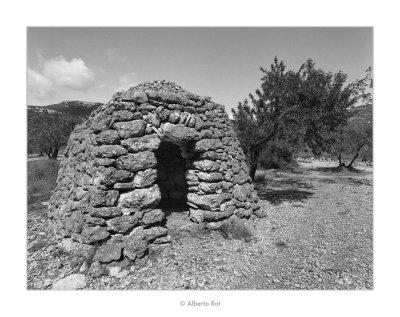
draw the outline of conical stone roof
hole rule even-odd
[[[108,103],[95,110],[86,122],[76,127],[69,139],[57,180],[57,186],[50,200],[49,215],[53,224],[55,234],[61,239],[70,239],[80,244],[99,245],[95,258],[102,263],[126,258],[133,260],[144,256],[149,244],[170,242],[165,223],[165,213],[160,203],[171,201],[184,201],[189,211],[189,219],[197,223],[205,223],[208,228],[217,228],[227,219],[233,216],[243,218],[259,212],[258,198],[250,178],[242,149],[223,106],[211,101],[211,97],[202,97],[186,91],[174,83],[165,81],[155,81],[134,86],[128,90],[116,93]]]

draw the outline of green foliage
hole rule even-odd
[[[261,88],[256,90],[255,96],[249,95],[250,102],[246,99],[238,105],[237,109],[232,110],[237,132],[250,166],[250,174],[253,179],[256,171],[259,157],[263,149],[273,146],[293,152],[301,146],[307,147],[317,156],[334,144],[336,131],[346,124],[350,114],[350,109],[360,98],[360,82],[358,81],[346,85],[347,76],[341,72],[334,74],[316,68],[314,63],[310,58],[296,71],[290,70],[286,72],[286,66],[275,57],[274,61],[269,70],[261,68],[263,74]]]
[[[265,147],[261,152],[259,158],[259,163],[262,168],[267,169],[276,169],[283,168],[289,164],[293,163],[293,153],[297,150],[291,147],[294,145],[277,139],[273,142],[268,143]]]
[[[363,162],[373,162],[373,147],[371,143],[371,146],[363,147],[360,151],[360,160]]]
[[[351,109],[352,116],[348,121],[347,125],[338,130],[331,148],[331,153],[335,153],[338,157],[340,166],[342,164],[341,159],[342,155],[352,155],[352,159],[347,166],[351,167],[354,162],[360,155],[363,160],[372,160],[372,154],[373,122],[373,116],[372,112],[373,106],[373,102],[372,95],[368,88],[373,88],[373,84],[371,74],[371,67],[366,70],[367,75],[360,82],[360,89],[359,87],[361,104]]]
[[[63,113],[55,112],[54,113],[46,111],[28,111],[28,153],[34,153],[43,152],[47,154],[49,158],[56,158],[61,147],[66,144],[69,136],[77,123],[81,122],[81,119]]]
[[[352,155],[354,156],[348,166],[351,166],[359,155],[362,149],[364,152],[364,159],[366,155],[372,156],[372,112],[371,117],[368,121],[354,119],[349,121],[348,125],[343,128],[337,138],[334,148],[338,154],[338,155],[343,154]]]
[[[52,191],[56,185],[57,176],[59,168],[59,162],[56,160],[41,160],[37,161],[28,162],[28,204],[49,200]]]

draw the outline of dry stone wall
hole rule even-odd
[[[69,238],[79,243],[99,246],[94,259],[101,262],[117,261],[125,257],[131,260],[145,256],[148,245],[169,242],[168,231],[165,227],[165,214],[159,206],[162,199],[184,199],[188,206],[191,220],[198,223],[205,222],[210,227],[218,227],[221,222],[235,214],[239,217],[248,217],[259,210],[258,198],[251,181],[243,152],[223,106],[214,102],[208,97],[201,97],[188,92],[171,82],[157,81],[151,83],[145,83],[114,95],[109,103],[95,110],[87,121],[76,127],[69,140],[57,179],[57,186],[51,198],[49,213],[56,234],[60,239]],[[174,151],[180,152],[181,158],[165,156]],[[175,180],[173,173],[173,159],[178,161]]]

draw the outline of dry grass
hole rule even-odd
[[[52,190],[56,187],[56,182],[59,166],[59,162],[56,160],[52,160],[43,160],[28,162],[28,204],[31,204],[43,201],[49,200]]]

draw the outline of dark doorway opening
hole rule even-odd
[[[161,194],[161,200],[158,207],[163,210],[167,217],[173,213],[186,211],[188,210],[187,199],[188,187],[185,174],[186,170],[186,160],[181,156],[181,151],[178,145],[168,142],[162,141],[156,153],[156,156],[158,165],[157,169],[158,169],[157,181]]]

